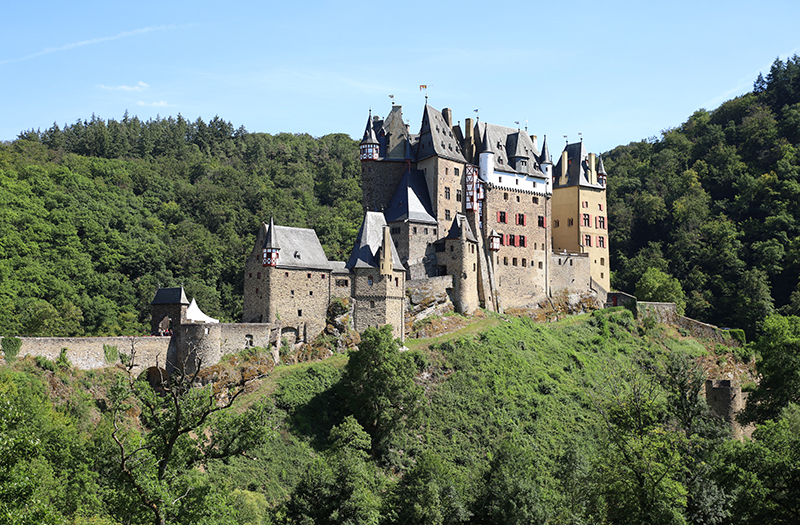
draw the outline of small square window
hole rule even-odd
[[[368,276],[367,283],[368,281],[368,285],[372,286],[374,282],[373,278],[372,276]]]
[[[261,272],[258,272],[257,275],[257,279],[260,279],[261,277]]]
[[[445,210],[445,220],[451,220],[451,214],[450,210]]]
[[[309,291],[309,296],[313,296],[313,291]]]
[[[302,309],[298,309],[297,311],[298,313],[298,317],[302,317]]]
[[[285,272],[285,277],[289,278],[287,277],[289,277],[289,272],[287,272],[289,271]]]
[[[312,275],[311,273],[307,273],[307,278],[310,279]]]

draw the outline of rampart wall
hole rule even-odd
[[[586,291],[591,289],[591,282],[590,261],[588,254],[576,253],[565,253],[551,253],[549,264],[549,285],[551,296],[560,293],[558,292],[578,293]]]
[[[171,337],[145,336],[121,336],[119,337],[21,337],[22,342],[18,357],[31,356],[41,356],[53,361],[57,360],[63,347],[67,349],[66,356],[75,368],[83,370],[95,369],[115,365],[106,361],[104,345],[115,346],[120,354],[130,355],[132,346],[135,345],[136,357],[134,371],[137,374],[149,367],[157,365],[165,369],[169,353],[171,357],[174,352],[174,346],[170,349]]]
[[[666,303],[637,301],[637,316],[641,318],[650,317],[654,318],[659,323],[671,324],[688,331],[694,337],[704,339],[709,339],[715,342],[727,345],[734,345],[737,343],[718,327],[683,316],[679,314],[675,303]]]

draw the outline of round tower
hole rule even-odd
[[[271,215],[269,226],[266,234],[265,241],[262,251],[262,266],[267,267],[273,267],[277,266],[279,255],[280,247],[277,242],[273,217]]]
[[[378,160],[379,156],[380,144],[374,132],[372,115],[370,110],[364,135],[360,144],[360,157],[362,161]]]

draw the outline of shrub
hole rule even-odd
[[[733,340],[738,342],[741,346],[746,344],[746,336],[744,330],[736,328],[738,329],[731,329],[727,331]]]
[[[7,362],[11,362],[16,359],[17,356],[21,347],[22,341],[20,338],[12,337],[4,337],[0,344],[6,360]]]
[[[62,348],[59,356],[55,363],[58,367],[64,370],[71,368],[71,363],[67,357],[67,348]]]
[[[36,356],[35,361],[38,367],[44,370],[48,370],[55,373],[56,367],[55,363],[47,358],[43,356]]]
[[[108,364],[115,364],[119,358],[119,352],[117,346],[103,344],[103,348],[105,359]]]

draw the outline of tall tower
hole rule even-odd
[[[262,249],[262,266],[276,267],[278,262],[280,247],[278,244],[275,233],[274,218],[271,216],[264,245]]]
[[[578,143],[567,144],[554,171],[552,209],[553,224],[552,231],[553,250],[587,254],[590,260],[591,275],[594,289],[605,298],[605,294],[610,288],[608,222],[606,198],[605,173],[599,176],[595,164],[595,154],[586,152],[582,141]],[[600,168],[605,171],[601,164]]]

